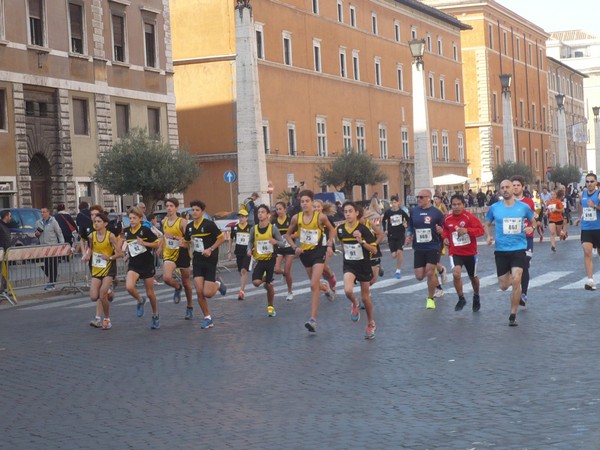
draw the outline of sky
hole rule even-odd
[[[541,27],[548,32],[581,29],[600,36],[600,22],[598,19],[599,8],[597,0],[495,0],[499,3],[535,24]]]

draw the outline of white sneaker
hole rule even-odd
[[[444,293],[443,289],[436,288],[435,292],[433,297],[436,298],[441,298],[444,294]]]
[[[292,301],[294,297],[293,292],[288,292],[287,296],[286,297],[286,301]]]
[[[589,279],[585,284],[584,287],[586,290],[590,290],[592,291],[596,290],[596,285],[593,279]]]
[[[448,280],[447,271],[447,270],[444,266],[444,270],[441,273],[441,284],[446,284]]]

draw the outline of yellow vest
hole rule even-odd
[[[116,262],[112,261],[101,260],[98,256],[103,255],[109,257],[114,254],[114,249],[110,241],[111,232],[107,230],[104,239],[101,241],[98,240],[96,230],[92,234],[92,254],[91,258],[92,262],[92,277],[102,277],[107,276],[112,266]]]
[[[267,228],[265,233],[260,233],[258,224],[254,226],[253,256],[255,260],[268,260],[272,259],[273,253],[273,245],[270,241],[273,237],[273,230],[272,232],[273,225],[269,224]]]
[[[315,210],[309,224],[305,224],[303,220],[303,212],[298,213],[298,229],[300,241],[300,245],[303,250],[311,250],[317,248],[320,244],[321,239],[323,232],[318,223],[319,212]]]
[[[163,261],[172,261],[176,262],[178,260],[179,252],[180,251],[179,247],[174,248],[176,244],[175,240],[169,242],[165,236],[163,243]],[[163,230],[165,235],[168,234],[178,237],[183,237],[184,235],[181,229],[181,222],[182,218],[178,217],[175,222],[169,226],[168,217],[163,221]]]

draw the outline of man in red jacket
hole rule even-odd
[[[449,249],[449,255],[451,260],[454,286],[459,298],[454,311],[461,311],[466,304],[461,276],[462,266],[466,268],[469,277],[473,288],[473,313],[480,310],[479,279],[476,273],[477,257],[477,237],[484,235],[484,229],[481,220],[465,209],[465,199],[461,194],[456,194],[451,197],[452,214],[447,215],[444,221],[442,236],[445,244]]]

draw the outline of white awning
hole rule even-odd
[[[436,186],[451,186],[456,185],[463,184],[470,179],[467,177],[454,174],[448,174],[433,178],[433,184]]]

